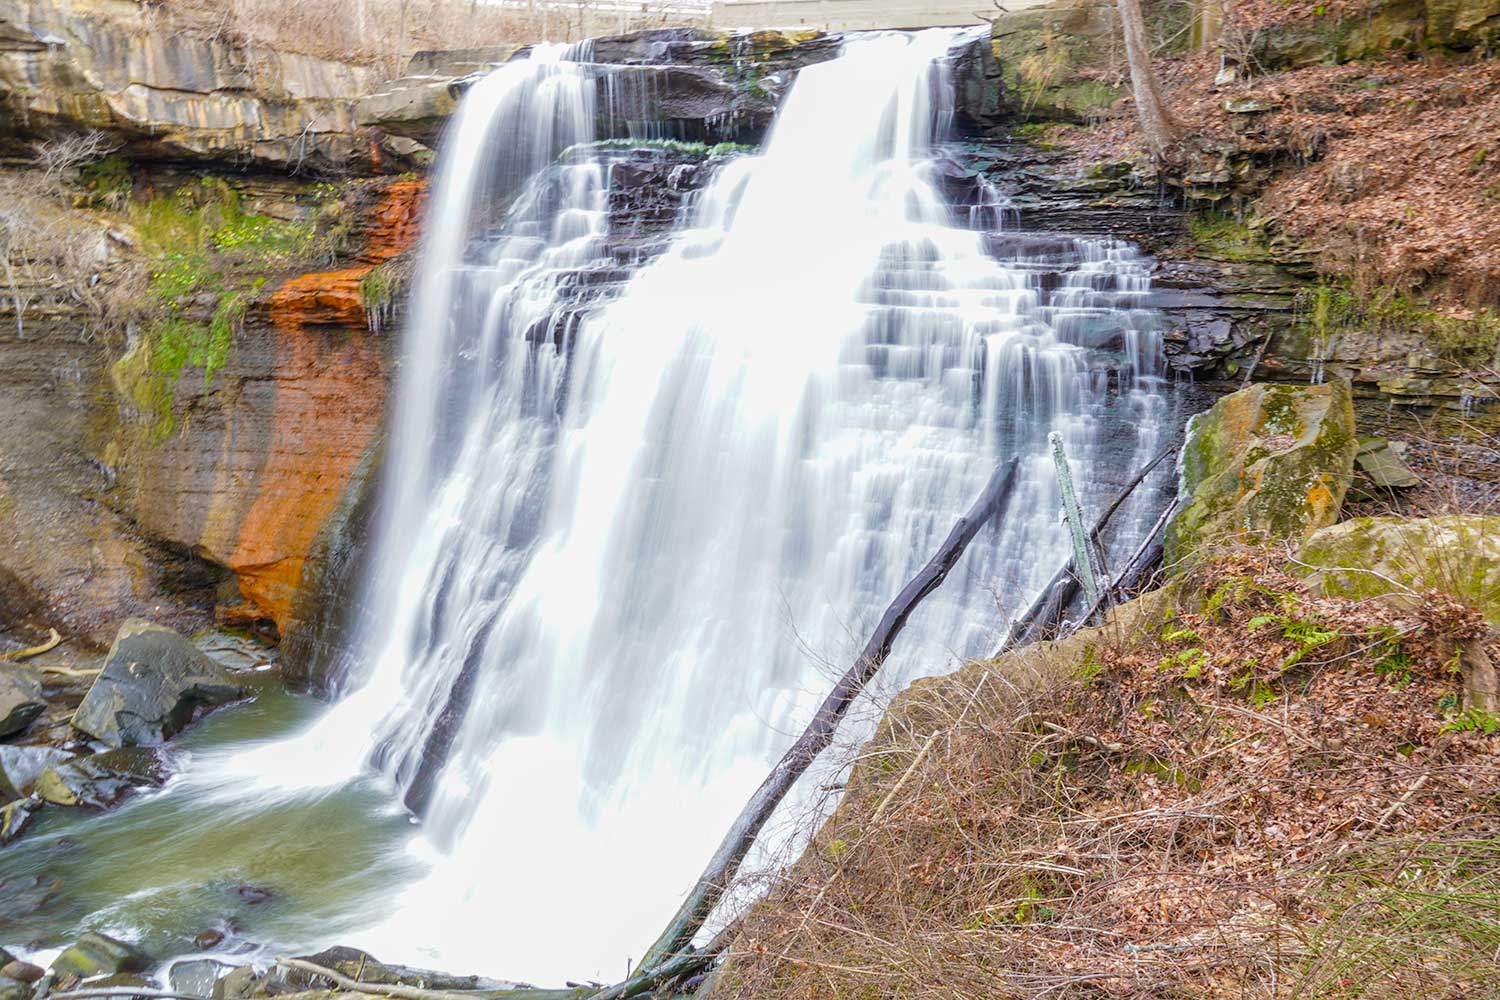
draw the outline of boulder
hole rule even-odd
[[[51,965],[51,970],[59,975],[70,974],[82,979],[102,975],[143,972],[150,967],[150,958],[130,944],[97,932],[87,932],[71,946],[58,955]]]
[[[183,637],[170,630],[137,618],[123,624],[99,675],[72,718],[73,727],[115,747],[158,744],[172,737],[190,723],[197,708],[238,699],[244,692],[228,672]]]
[[[1166,535],[1166,559],[1169,566],[1209,554],[1217,546],[1236,541],[1267,542],[1283,539],[1301,541],[1337,519],[1352,476],[1356,448],[1351,392],[1347,383],[1337,380],[1321,385],[1252,385],[1225,397],[1190,422],[1180,462],[1182,507],[1169,524]]]
[[[45,708],[40,681],[29,671],[13,665],[0,663],[0,739],[23,731]]]
[[[64,763],[73,758],[73,754],[57,748],[45,746],[0,745],[0,801],[29,794],[36,779],[45,769]]]
[[[132,791],[141,788],[158,787],[164,783],[170,771],[162,751],[144,747],[127,747],[76,759],[44,770],[36,778],[33,788],[34,794],[44,801],[55,805],[107,808],[117,803]]]
[[[206,1000],[213,997],[216,983],[235,967],[209,959],[200,959],[175,963],[171,968],[168,977],[172,991],[190,996],[202,997]]]
[[[32,799],[19,799],[0,806],[0,845],[10,843],[23,833],[40,804]]]
[[[1300,570],[1316,593],[1362,599],[1437,590],[1453,594],[1478,608],[1492,627],[1500,627],[1500,517],[1474,514],[1412,519],[1397,517],[1362,517],[1319,530],[1304,542],[1299,555]]]
[[[34,983],[40,980],[46,972],[42,968],[9,955],[0,948],[0,956],[7,957],[5,963],[0,966],[0,976],[23,983]]]
[[[1119,22],[1114,5],[1079,0],[1067,1],[1002,13],[992,20],[992,52],[1002,78],[1005,109],[1026,120],[1086,122],[1103,114],[1127,91],[1120,83]]]
[[[1379,438],[1361,439],[1356,458],[1356,465],[1377,488],[1400,489],[1414,487],[1420,483],[1420,479],[1404,461],[1406,446],[1401,442],[1393,442]]]

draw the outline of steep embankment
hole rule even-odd
[[[715,997],[1329,996],[1457,995],[1486,990],[1496,975],[1500,769],[1500,727],[1493,665],[1500,649],[1500,517],[1335,519],[1354,461],[1353,415],[1345,388],[1252,387],[1223,400],[1197,423],[1188,445],[1187,502],[1171,528],[1176,569],[1166,585],[1116,609],[1104,624],[917,683],[894,702],[873,742],[859,749],[842,803],[795,867],[747,917]]]

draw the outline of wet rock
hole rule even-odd
[[[44,746],[14,745],[0,745],[0,801],[29,794],[36,779],[44,770],[64,763],[72,759],[74,755],[59,748]]]
[[[1404,600],[1429,590],[1448,592],[1476,606],[1492,626],[1500,627],[1500,516],[1451,515],[1421,519],[1394,517],[1358,518],[1317,531],[1303,544],[1298,560],[1314,592],[1362,599],[1384,597]]]
[[[34,983],[40,980],[45,972],[42,968],[11,956],[0,968],[0,975],[13,980],[24,983]]]
[[[19,837],[29,824],[33,815],[40,807],[40,803],[30,799],[19,799],[0,806],[0,845],[7,844]]]
[[[76,943],[62,952],[52,963],[51,970],[59,975],[69,974],[82,978],[120,973],[135,973],[147,971],[150,964],[150,958],[132,945],[98,932],[88,932],[79,938]]]
[[[0,977],[0,1000],[31,1000],[33,989],[29,984],[7,980]]]
[[[250,905],[258,904],[270,900],[275,895],[272,891],[262,887],[250,885],[241,885],[236,890],[236,895]]]
[[[81,806],[95,808],[107,808],[116,804],[132,791],[140,788],[157,787],[164,783],[169,773],[169,766],[164,753],[157,749],[142,747],[129,747],[75,759],[44,770],[34,782],[34,794],[45,801],[60,806]]]
[[[195,935],[193,943],[198,950],[208,950],[217,946],[223,941],[225,936],[222,931],[215,929],[207,929]]]
[[[207,999],[214,996],[217,981],[234,968],[226,964],[207,959],[175,963],[171,968],[168,977],[173,991]]]
[[[1238,541],[1265,542],[1281,539],[1301,540],[1336,520],[1352,475],[1356,443],[1351,395],[1347,384],[1339,381],[1313,386],[1255,384],[1225,397],[1190,423],[1181,461],[1181,491],[1187,503],[1172,519],[1166,534],[1166,562],[1171,565],[1209,555],[1215,547]]]
[[[7,924],[20,925],[48,905],[62,886],[60,878],[45,874],[11,877],[0,877],[0,927]]]
[[[303,960],[370,984],[419,986],[428,989],[444,991],[491,990],[513,988],[515,984],[481,977],[456,975],[383,963],[362,950],[345,946],[337,946],[309,956],[301,956]],[[301,990],[323,987],[327,981],[298,970],[278,970],[285,974],[284,985],[288,988]]]
[[[241,966],[235,968],[216,983],[213,994],[216,1000],[243,1000],[255,993],[264,977],[249,966]]]
[[[11,736],[23,731],[45,708],[40,681],[29,671],[15,665],[0,663],[0,738]]]
[[[114,747],[157,744],[173,736],[188,724],[199,707],[224,703],[240,697],[244,692],[227,671],[174,631],[135,618],[122,625],[100,674],[71,720],[74,727]]]

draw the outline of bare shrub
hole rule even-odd
[[[113,326],[119,289],[138,286],[137,266],[98,216],[72,207],[72,191],[64,180],[81,167],[100,160],[112,147],[104,135],[93,132],[38,144],[34,168],[0,172],[0,271],[18,337],[26,337],[26,317],[58,309],[85,317],[85,336]]]
[[[40,142],[34,148],[36,164],[49,181],[65,177],[80,167],[101,160],[118,148],[118,144],[100,131],[93,130],[56,139]]]

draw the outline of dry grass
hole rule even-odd
[[[1247,997],[1485,996],[1500,975],[1500,743],[1495,717],[1460,711],[1453,650],[1479,627],[1473,609],[1434,593],[1400,615],[1387,604],[1315,597],[1269,553],[1230,555],[1174,591],[1130,604],[1107,626],[919,684],[899,699],[876,741],[866,748],[843,803],[799,864],[748,917],[715,998]]]
[[[400,74],[411,54],[424,50],[464,49],[546,41],[567,41],[646,28],[703,21],[691,2],[680,0],[641,0],[632,4],[583,0],[563,3],[521,2],[499,3],[470,0],[319,0],[315,2],[289,2],[285,0],[162,0],[169,9],[194,11],[205,30],[246,44],[375,67],[390,75]]]

